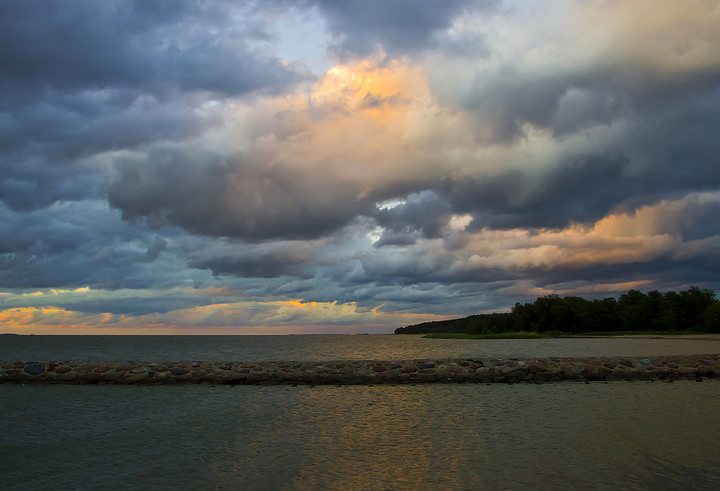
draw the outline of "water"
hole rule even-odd
[[[627,356],[682,355],[720,353],[720,339],[701,340],[677,338],[645,339],[625,338],[579,338],[520,340],[455,340],[425,339],[418,335],[306,335],[302,336],[0,336],[0,360],[65,360],[70,359],[147,361],[151,360],[266,361],[293,360],[305,361],[350,360],[386,360],[460,357],[465,358],[507,357],[527,358],[557,356],[577,357],[592,356]]]
[[[426,384],[414,386],[137,386],[0,385],[0,487],[4,490],[59,489],[492,489],[720,489],[720,442],[717,417],[720,412],[720,380],[672,382],[563,383],[538,385]],[[55,337],[56,341],[0,341],[0,358],[93,358],[92,354],[118,359],[191,358],[324,359],[334,358],[379,359],[461,356],[532,356],[642,355],[717,352],[717,343],[662,340],[514,340],[491,342],[426,340],[415,337],[395,336],[293,336],[229,340],[221,347],[207,339],[130,338],[112,339]]]

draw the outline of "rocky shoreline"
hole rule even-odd
[[[188,383],[260,385],[287,384],[323,385],[328,384],[353,385],[423,383],[535,383],[563,381],[584,381],[660,380],[669,381],[687,379],[700,381],[706,378],[720,378],[720,354],[683,356],[659,356],[643,358],[611,357],[522,359],[510,358],[377,361],[338,360],[321,362],[295,361],[253,362],[220,362],[198,361],[170,362],[102,361],[71,360],[63,361],[0,361],[0,383],[75,384],[171,384]]]

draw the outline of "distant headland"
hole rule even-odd
[[[662,293],[656,290],[645,293],[632,289],[617,299],[613,297],[589,300],[580,297],[551,295],[537,298],[534,302],[522,304],[517,302],[510,313],[479,314],[457,319],[421,323],[396,329],[394,334],[428,334],[434,337],[461,337],[514,338],[548,337],[568,335],[675,334],[697,334],[720,333],[720,303],[714,291],[693,286],[687,291]]]

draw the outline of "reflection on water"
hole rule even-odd
[[[321,361],[341,359],[350,360],[385,360],[459,357],[464,358],[509,357],[526,358],[560,356],[574,357],[593,356],[635,356],[707,354],[720,353],[720,340],[691,340],[679,338],[645,339],[619,338],[591,338],[516,340],[449,340],[425,339],[417,335],[307,335],[303,336],[0,336],[0,360],[20,359],[29,360],[89,359],[94,360],[155,360],[262,361],[295,360]]]
[[[146,387],[102,386],[0,386],[0,410],[5,416],[0,424],[0,469],[5,489],[51,488],[176,489],[495,489],[537,488],[546,489],[720,489],[720,472],[715,461],[720,449],[716,419],[720,412],[719,381],[656,383],[468,385],[270,387],[186,386]]]

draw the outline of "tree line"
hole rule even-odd
[[[693,286],[689,290],[679,292],[669,291],[664,293],[654,290],[645,293],[632,289],[617,299],[613,297],[590,300],[575,296],[561,297],[555,294],[537,298],[534,302],[515,304],[510,313],[481,314],[459,319],[424,323],[395,329],[396,334],[447,332],[474,334],[495,334],[513,332],[535,332],[540,333],[555,332],[580,334],[585,333],[631,331],[654,331],[669,332],[686,331],[720,333],[720,300],[716,299],[714,291]]]

